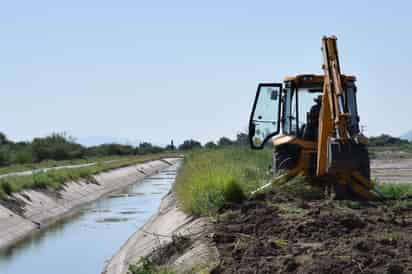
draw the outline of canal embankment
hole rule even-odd
[[[220,265],[220,258],[214,235],[215,231],[216,217],[219,217],[219,210],[228,202],[236,203],[245,198],[246,194],[268,181],[267,166],[271,159],[271,151],[255,152],[240,148],[229,148],[195,151],[186,154],[184,162],[180,169],[171,193],[164,197],[157,213],[127,241],[111,259],[103,270],[103,274],[115,274],[140,273],[145,268],[150,268],[153,273],[210,273]]]
[[[185,162],[180,170],[172,193],[165,197],[157,214],[127,241],[104,269],[103,274],[170,273],[270,273],[275,270],[282,273],[336,273],[345,268],[357,273],[361,267],[365,272],[382,273],[412,273],[412,265],[410,253],[411,240],[408,236],[411,228],[411,184],[375,184],[387,199],[384,203],[331,199],[322,188],[303,177],[296,177],[281,183],[275,180],[267,165],[270,161],[271,150],[256,152],[239,149],[197,151],[186,154]],[[273,182],[272,187],[264,192],[252,195],[252,191],[269,182]],[[359,254],[359,261],[347,260],[353,253]]]
[[[129,273],[129,266],[140,262],[142,259],[150,257],[157,265],[161,264],[165,266],[173,273],[209,273],[219,265],[219,255],[212,238],[213,225],[208,217],[195,217],[184,212],[179,208],[175,193],[172,191],[164,197],[157,213],[151,217],[149,221],[129,238],[125,244],[120,249],[110,260],[102,273],[105,274],[124,274]]]
[[[58,190],[36,189],[27,189],[16,193],[12,193],[0,201],[0,249],[3,249],[13,244],[34,233],[47,227],[61,219],[74,213],[81,206],[85,204],[96,200],[105,195],[125,187],[154,174],[170,166],[179,161],[179,158],[166,158],[132,165],[96,174],[89,178],[66,182]]]

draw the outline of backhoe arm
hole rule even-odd
[[[328,145],[330,137],[338,139],[341,143],[346,144],[349,138],[348,122],[350,116],[345,107],[344,92],[339,61],[337,45],[335,36],[328,37],[324,36],[322,39],[323,68],[324,72],[324,81],[322,103],[322,109],[320,114],[319,127],[318,155],[317,158],[317,175],[320,176],[325,175],[327,171],[328,153]]]
[[[352,136],[349,128],[350,114],[347,108],[345,94],[340,67],[336,40],[336,36],[326,37],[322,38],[323,67],[324,73],[324,80],[322,104],[319,120],[319,128],[317,158],[317,168],[316,172],[317,176],[325,175],[330,172],[329,164],[335,162],[334,157],[330,151],[330,143],[338,144],[340,150],[346,150],[347,156],[357,157],[355,153],[356,149],[352,150],[350,148],[352,144],[355,140],[355,136]],[[367,200],[372,200],[378,198],[383,198],[374,189],[373,183],[367,178],[362,175],[359,170],[355,169],[339,167],[341,169],[334,170],[333,174],[337,179],[339,184],[347,186],[360,197]]]

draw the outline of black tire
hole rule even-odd
[[[296,166],[298,160],[299,154],[299,147],[298,147],[294,145],[284,145],[282,146],[276,147],[273,155],[274,161],[275,172],[286,171],[292,169]]]

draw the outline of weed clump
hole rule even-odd
[[[12,187],[9,182],[5,182],[1,185],[2,187],[2,189],[5,194],[9,195],[11,194],[13,190]]]
[[[155,273],[154,270],[153,264],[151,260],[147,258],[143,258],[136,264],[129,265],[129,269],[128,274],[150,274]]]
[[[129,265],[128,274],[174,274],[176,273],[172,271],[167,269],[157,270],[155,267],[154,263],[148,258],[143,258],[136,264]]]
[[[176,255],[180,255],[190,246],[191,242],[190,238],[185,236],[177,235],[173,235],[171,242],[154,250],[151,255],[146,257],[142,257],[139,262],[135,264],[129,265],[129,270],[128,274],[175,274],[175,272],[166,266],[170,264],[168,261]]]
[[[271,161],[271,150],[255,151],[246,148],[236,147],[232,148],[216,149],[206,149],[194,151],[186,155],[184,164],[178,175],[174,188],[178,195],[179,200],[184,210],[189,213],[202,216],[214,215],[226,202],[238,203],[247,198],[249,193],[268,182],[271,176],[268,165]]]
[[[224,197],[227,202],[239,203],[246,199],[246,195],[239,184],[235,181],[237,180],[231,180],[225,185],[224,192]]]

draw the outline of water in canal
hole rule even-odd
[[[159,207],[161,199],[169,190],[175,178],[179,163],[157,174],[135,184],[120,192],[87,205],[83,206],[79,213],[37,234],[0,254],[0,274],[97,274],[101,272],[107,262],[128,238],[154,214]]]

